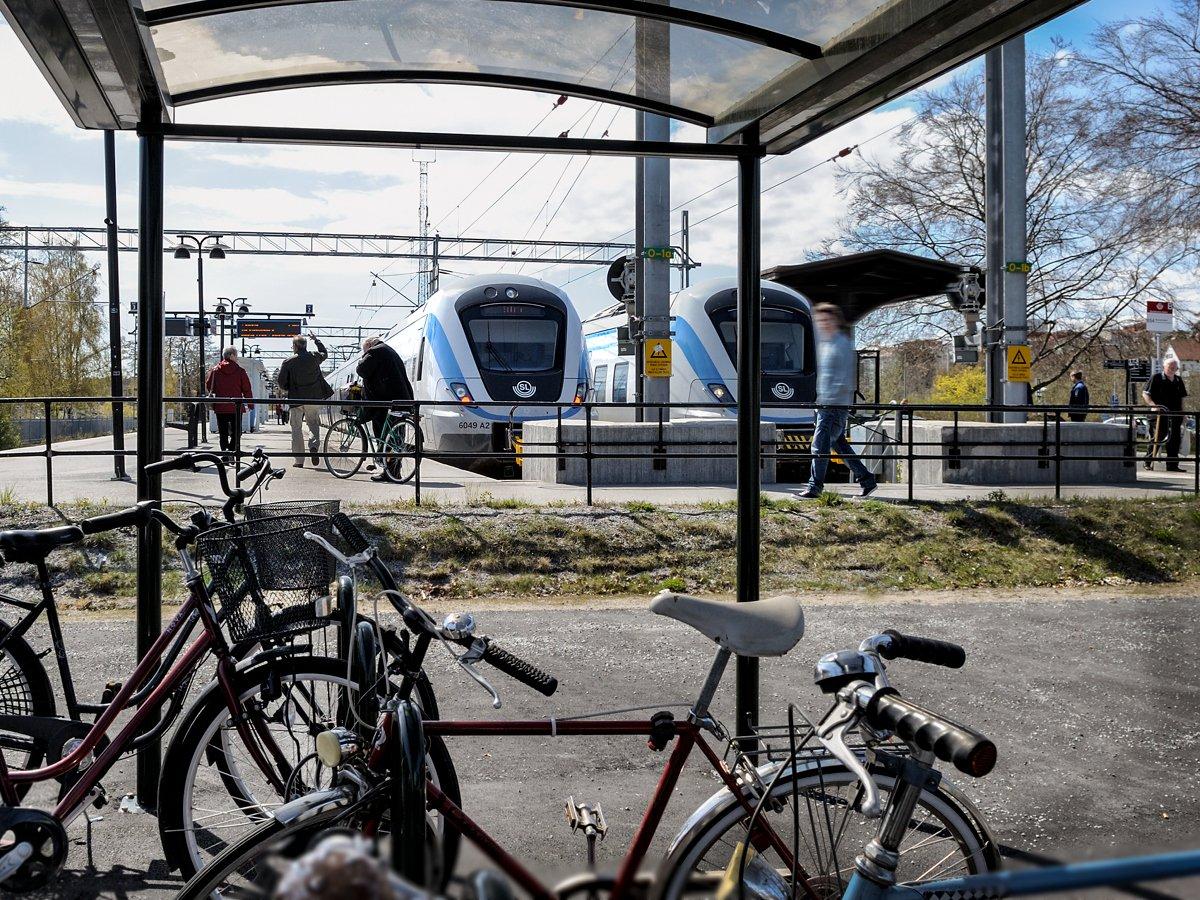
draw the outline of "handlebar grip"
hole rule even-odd
[[[891,638],[890,646],[881,647],[879,651],[886,659],[893,659],[899,657],[950,668],[960,668],[965,664],[966,654],[963,647],[948,641],[904,635],[892,629],[882,632]]]
[[[258,473],[267,463],[267,460],[259,458],[248,465],[238,470],[237,477],[238,481],[244,481],[248,480]]]
[[[517,657],[489,641],[483,655],[483,660],[516,680],[521,682],[548,697],[554,694],[559,683],[556,678],[544,672],[535,666]]]
[[[873,727],[893,732],[902,739],[931,752],[942,761],[953,764],[959,771],[977,778],[990,773],[997,759],[997,750],[993,742],[980,733],[951,721],[901,697],[891,688],[884,688],[876,693],[867,706],[865,713],[868,723]]]
[[[335,527],[349,546],[353,554],[361,553],[367,550],[371,545],[361,531],[345,513],[337,512],[332,517],[332,521]]]
[[[149,508],[140,504],[133,507],[110,513],[103,514],[87,518],[77,523],[79,528],[88,535],[131,526],[140,526],[149,521]]]
[[[147,465],[143,467],[144,471],[149,474],[154,474],[193,468],[197,460],[196,455],[191,453],[184,453],[176,457]]]

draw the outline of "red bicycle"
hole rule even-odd
[[[803,634],[803,618],[796,600],[782,597],[739,606],[664,592],[651,603],[651,611],[691,625],[719,645],[699,696],[682,721],[665,710],[643,720],[576,718],[506,721],[423,720],[418,708],[401,700],[388,701],[373,741],[339,729],[322,736],[322,761],[338,771],[333,785],[280,809],[258,832],[226,850],[184,888],[178,900],[219,896],[270,897],[283,858],[294,858],[330,829],[354,828],[373,835],[391,829],[390,851],[396,872],[416,884],[443,886],[450,874],[439,870],[438,833],[453,832],[469,840],[522,891],[539,900],[585,896],[673,898],[694,893],[724,897],[741,882],[750,897],[805,897],[816,900],[839,896],[853,869],[854,852],[871,831],[907,761],[905,747],[838,715],[838,704],[807,731],[792,723],[738,740],[710,715],[710,705],[731,655],[784,655]],[[478,824],[426,774],[429,743],[469,736],[642,737],[653,751],[670,750],[657,787],[614,875],[590,871],[553,886],[544,883]],[[999,867],[997,848],[975,808],[946,782],[931,781],[920,790],[899,855],[902,881],[986,871]],[[858,650],[823,656],[817,671],[818,684],[829,694],[864,676],[887,686],[882,659],[900,656],[946,665],[962,665],[962,648],[890,632],[865,640]],[[653,871],[644,868],[649,848],[689,758],[696,749],[725,786],[691,815]],[[409,602],[404,621],[416,634],[462,643],[461,614],[439,627]],[[594,839],[604,826],[602,810],[580,806],[573,823]],[[550,677],[524,662],[506,673],[540,690]],[[969,773],[979,751],[966,736],[953,761]],[[458,661],[494,695],[496,690],[471,668],[473,647]],[[865,797],[860,786],[867,771],[881,793]],[[858,728],[862,744],[847,744],[849,726]]]

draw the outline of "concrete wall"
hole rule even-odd
[[[664,468],[656,469],[650,455],[659,438],[658,423],[592,422],[592,449],[596,455],[592,463],[592,484],[597,485],[736,484],[736,422],[676,421],[663,424]],[[568,458],[562,471],[556,459],[523,456],[522,479],[553,483],[583,485],[587,483],[586,462],[584,458]],[[528,453],[554,453],[558,427],[555,422],[524,424],[522,442]],[[562,439],[565,452],[583,453],[586,442],[586,424],[573,420],[562,423]],[[764,484],[776,482],[775,459],[764,459],[760,479]],[[775,425],[764,422],[760,433],[763,441],[772,445],[775,440]],[[714,454],[731,453],[725,458],[679,458],[680,453]],[[635,459],[612,456],[619,453],[645,454],[647,458]],[[705,446],[710,441],[728,442],[726,446]]]
[[[1018,423],[960,423],[957,432],[960,468],[951,468],[951,460],[932,458],[947,454],[955,442],[955,426],[942,422],[917,421],[913,426],[914,457],[914,484],[1053,484],[1055,480],[1054,447],[1055,427],[1052,420],[1044,430],[1042,422]],[[1128,430],[1120,426],[1091,422],[1062,422],[1061,427],[1061,484],[1108,484],[1137,482],[1137,460],[1125,456]],[[1046,468],[1039,468],[1038,452],[1044,445],[1047,449]],[[902,461],[906,457],[907,447],[903,442],[897,450]],[[1102,457],[1098,459],[1071,459],[1072,456]]]

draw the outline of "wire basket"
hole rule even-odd
[[[330,517],[340,512],[340,499],[331,500],[293,500],[270,502],[247,506],[244,509],[245,520],[255,520],[267,518],[299,514],[306,514]]]
[[[320,600],[329,596],[335,561],[323,548],[303,536],[307,531],[334,542],[334,529],[330,517],[296,513],[222,526],[204,533],[197,540],[197,550],[210,578],[210,593],[218,602],[222,619],[234,642],[257,641],[310,631],[326,624],[329,615],[322,613]]]

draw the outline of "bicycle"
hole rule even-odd
[[[391,482],[398,484],[406,483],[414,477],[419,463],[416,456],[421,442],[421,430],[414,415],[401,407],[390,408],[383,430],[378,439],[357,415],[348,415],[334,421],[326,431],[323,447],[326,468],[335,477],[345,479],[354,476],[369,459],[381,461],[384,473]]]
[[[302,795],[308,788],[303,767],[313,735],[293,733],[294,722],[306,721],[305,730],[346,721],[343,698],[356,690],[340,660],[314,657],[294,638],[328,622],[332,562],[301,538],[307,530],[333,535],[330,518],[303,514],[254,520],[213,528],[207,512],[197,512],[188,526],[176,523],[154,501],[59,528],[1,533],[0,550],[9,561],[34,563],[46,587],[45,561],[51,552],[103,530],[157,523],[172,533],[188,587],[188,598],[132,673],[97,709],[95,723],[33,714],[5,716],[6,745],[25,755],[16,767],[0,754],[0,824],[11,836],[0,859],[0,881],[5,889],[30,890],[50,882],[66,860],[65,826],[90,802],[102,805],[107,799],[100,781],[118,758],[157,737],[176,716],[201,662],[212,652],[216,679],[189,710],[170,745],[160,787],[160,826],[168,859],[188,877],[202,865],[204,852],[197,837],[212,830],[192,816],[200,766],[213,770],[225,805],[231,804],[249,827],[257,824],[292,791]],[[160,473],[213,461],[232,503],[278,473],[261,454],[238,478],[256,479],[253,489],[230,489],[221,459],[214,454],[187,454],[146,468]],[[58,779],[61,783],[59,802],[51,813],[19,807],[30,784]],[[137,705],[130,719],[110,742],[109,735],[117,716]],[[416,679],[414,691],[431,708],[436,708],[426,682]],[[207,583],[188,548],[194,546],[212,581]],[[23,680],[49,685],[44,670]],[[53,608],[53,596],[42,600],[49,617]],[[54,700],[47,690],[41,711]],[[187,644],[198,623],[201,635]],[[250,780],[255,771],[265,789]],[[320,685],[329,688],[321,704]]]
[[[730,655],[782,655],[794,647],[804,628],[796,601],[783,597],[741,607],[665,593],[653,601],[651,610],[691,625],[718,643],[718,652],[698,697],[684,721],[663,710],[646,720],[575,718],[493,722],[430,720],[405,701],[389,701],[374,746],[384,750],[364,756],[361,738],[340,733],[323,738],[328,754],[322,760],[338,772],[330,791],[298,799],[255,832],[229,848],[186,886],[179,900],[218,896],[223,888],[239,896],[267,896],[272,870],[259,862],[277,851],[302,852],[310,836],[349,823],[359,826],[389,802],[393,854],[399,874],[418,884],[436,885],[447,874],[437,869],[436,835],[426,815],[427,808],[452,832],[468,839],[523,891],[540,900],[601,891],[618,898],[643,893],[649,885],[639,871],[687,758],[697,747],[726,786],[696,811],[673,841],[654,881],[656,898],[681,896],[678,872],[700,869],[719,876],[730,868],[737,843],[727,839],[765,801],[774,819],[761,822],[754,835],[758,860],[773,852],[800,892],[811,900],[833,897],[844,883],[835,848],[851,830],[851,814],[868,814],[850,790],[865,765],[894,781],[905,755],[882,749],[886,736],[863,729],[864,746],[848,749],[845,724],[831,719],[836,707],[815,727],[846,752],[801,752],[809,739],[787,732],[788,763],[778,761],[769,728],[756,736],[755,749],[745,753],[708,710]],[[425,776],[421,746],[452,736],[643,736],[652,750],[662,751],[675,742],[659,782],[615,878],[587,873],[552,888],[541,883]],[[913,871],[984,871],[1000,866],[996,845],[975,809],[951,785],[933,783],[918,793],[925,818],[912,829],[918,838],[904,850]],[[886,683],[881,656],[910,658],[943,665],[961,665],[966,655],[953,645],[890,633],[868,639],[859,649],[821,659],[817,681],[826,692],[842,687],[847,667],[873,672]],[[519,660],[505,672],[539,691],[554,679]],[[444,626],[425,625],[436,639],[461,643],[460,617],[452,617]],[[498,701],[498,693],[471,666],[481,652],[468,643],[468,653],[457,662]],[[807,805],[813,840],[800,849],[799,799]],[[427,614],[410,604],[404,618],[416,634]],[[989,742],[981,738],[971,757],[972,767],[986,764]],[[725,759],[704,740],[707,732],[726,744]],[[788,828],[787,804],[778,798],[791,789],[793,828]],[[392,771],[380,771],[380,757],[392,760]]]

